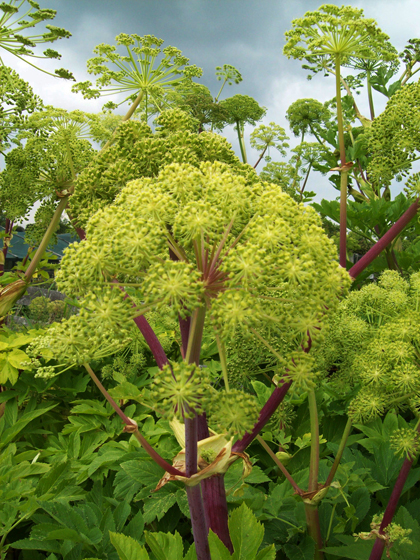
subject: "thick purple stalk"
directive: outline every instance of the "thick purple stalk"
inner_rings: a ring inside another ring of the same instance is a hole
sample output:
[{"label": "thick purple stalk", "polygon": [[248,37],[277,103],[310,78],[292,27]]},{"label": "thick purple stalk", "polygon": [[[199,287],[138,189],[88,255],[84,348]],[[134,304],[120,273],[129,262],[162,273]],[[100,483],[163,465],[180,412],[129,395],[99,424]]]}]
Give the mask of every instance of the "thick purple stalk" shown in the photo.
[{"label": "thick purple stalk", "polygon": [[188,345],[189,333],[190,329],[191,319],[190,317],[183,319],[180,315],[178,320],[180,329],[182,346],[181,347],[181,354],[183,359],[185,359],[186,352]]},{"label": "thick purple stalk", "polygon": [[211,560],[210,551],[208,541],[208,529],[206,523],[201,493],[200,484],[192,487],[187,486],[186,489],[191,519],[192,529],[195,547],[197,556],[197,560]]},{"label": "thick purple stalk", "polygon": [[243,452],[253,440],[260,432],[267,423],[285,397],[292,382],[286,375],[282,380],[283,384],[275,389],[260,412],[259,418],[251,433],[246,433],[241,440],[238,440],[234,445],[232,449],[233,452]]},{"label": "thick purple stalk", "polygon": [[[162,369],[165,365],[169,363],[168,359],[160,342],[149,323],[145,317],[141,315],[133,319],[137,326],[142,334],[152,353],[154,357],[159,368]],[[126,293],[124,287],[120,285],[118,285],[121,291],[125,293],[124,299],[130,298]],[[135,310],[137,307],[133,302],[132,306]],[[116,280],[112,281],[116,283]]]},{"label": "thick purple stalk", "polygon": [[[385,530],[392,521],[394,515],[405,484],[412,466],[414,458],[406,458],[403,463],[398,476],[384,514],[379,530],[379,535],[385,535]],[[385,539],[377,538],[368,560],[380,560],[382,556],[386,543]],[[417,433],[420,434],[420,422],[417,426]]]},{"label": "thick purple stalk", "polygon": [[[224,475],[215,475],[206,479],[201,482],[201,489],[206,523],[207,527],[215,533],[228,549],[233,554],[233,547],[229,532],[228,523],[228,513],[226,495],[224,483]],[[197,418],[198,426],[197,431],[198,441],[205,439],[210,436],[205,413]]]},{"label": "thick purple stalk", "polygon": [[417,199],[379,241],[348,271],[351,278],[355,279],[362,271],[366,269],[381,252],[394,240],[416,215],[419,207],[419,200]]}]

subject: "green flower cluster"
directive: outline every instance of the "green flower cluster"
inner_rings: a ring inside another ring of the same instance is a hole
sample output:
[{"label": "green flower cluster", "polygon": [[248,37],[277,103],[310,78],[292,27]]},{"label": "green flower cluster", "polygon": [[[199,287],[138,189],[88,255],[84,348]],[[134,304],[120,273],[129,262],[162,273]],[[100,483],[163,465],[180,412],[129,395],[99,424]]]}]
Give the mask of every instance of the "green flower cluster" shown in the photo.
[{"label": "green flower cluster", "polygon": [[[368,167],[369,180],[375,185],[384,186],[389,185],[396,174],[407,175],[412,167],[412,162],[417,159],[420,142],[420,133],[418,123],[418,116],[420,105],[420,82],[415,82],[404,86],[395,93],[388,102],[385,111],[373,121],[372,126],[368,133],[368,147],[373,156]],[[414,193],[418,197],[418,185]]]},{"label": "green flower cluster", "polygon": [[197,167],[201,161],[220,161],[230,165],[242,173],[257,176],[251,168],[240,163],[225,138],[209,132],[197,133],[197,121],[179,109],[165,111],[158,117],[156,131],[153,135],[151,128],[145,123],[133,120],[122,123],[117,131],[113,145],[98,155],[95,160],[78,178],[74,194],[71,199],[71,215],[76,217],[80,226],[84,227],[93,213],[111,203],[127,182],[144,177],[155,177],[161,168],[171,163],[188,163]]},{"label": "green flower cluster", "polygon": [[176,418],[180,419],[187,418],[194,418],[195,414],[200,414],[204,412],[209,399],[210,379],[205,368],[201,368],[193,364],[188,364],[185,362],[171,362],[162,369],[154,378],[153,384],[150,389],[149,398],[155,409],[164,414],[164,416],[170,419]]},{"label": "green flower cluster", "polygon": [[325,329],[325,339],[317,354],[317,369],[332,374],[331,381],[344,394],[359,386],[359,391],[350,403],[349,410],[350,417],[356,422],[368,422],[381,415],[392,407],[408,407],[415,411],[420,401],[420,364],[419,360],[420,340],[420,273],[415,273],[407,280],[403,280],[396,271],[385,271],[377,284],[373,283],[353,292],[341,302],[336,313],[331,316]]}]

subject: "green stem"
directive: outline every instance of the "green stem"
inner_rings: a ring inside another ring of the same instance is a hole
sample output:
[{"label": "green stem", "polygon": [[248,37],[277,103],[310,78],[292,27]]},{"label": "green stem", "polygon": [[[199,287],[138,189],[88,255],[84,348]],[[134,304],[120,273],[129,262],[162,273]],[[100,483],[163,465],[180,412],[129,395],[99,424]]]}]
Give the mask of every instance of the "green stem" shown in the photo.
[{"label": "green stem", "polygon": [[286,478],[290,483],[298,495],[302,495],[304,493],[302,489],[296,483],[293,478],[281,462],[269,446],[260,435],[257,435],[256,438],[258,441],[267,452],[279,468]]},{"label": "green stem", "polygon": [[315,547],[314,560],[323,560],[324,556],[322,551],[323,545],[320,528],[319,515],[317,506],[312,504],[305,503],[305,511],[306,521],[308,529],[308,533],[315,543]]},{"label": "green stem", "polygon": [[158,454],[147,441],[138,429],[137,423],[125,415],[124,413],[104,387],[88,363],[84,363],[83,365],[98,388],[109,403],[124,423],[125,425],[125,431],[133,434],[145,450],[158,465],[172,475],[176,475],[185,476],[185,474],[171,465]]},{"label": "green stem", "polygon": [[370,81],[370,72],[368,69],[367,74],[367,87],[369,104],[371,120],[374,120],[375,116],[373,100],[372,89]]},{"label": "green stem", "polygon": [[352,429],[352,420],[348,419],[341,439],[338,451],[333,464],[331,470],[325,483],[325,487],[329,487],[333,481],[334,477],[339,465],[345,448],[347,443],[347,441]]},{"label": "green stem", "polygon": [[65,141],[66,149],[69,161],[73,182],[75,182],[77,177],[76,176],[73,160],[71,152],[68,137],[66,133],[65,135]]},{"label": "green stem", "polygon": [[[346,238],[347,216],[347,192],[348,170],[342,170],[341,172],[340,191],[340,265],[344,268],[346,268]],[[336,55],[335,67],[336,87],[337,115],[338,135],[341,167],[345,169],[346,159],[343,120],[341,97],[340,63],[340,55]]]},{"label": "green stem", "polygon": [[227,367],[226,351],[223,343],[217,333],[215,333],[216,343],[217,343],[220,360],[226,392],[229,392],[229,385]]},{"label": "green stem", "polygon": [[69,194],[61,199],[55,211],[52,219],[34,256],[33,257],[31,262],[24,275],[25,280],[29,282],[37,267],[51,239],[59,224],[61,216],[63,212],[67,205]]},{"label": "green stem", "polygon": [[[144,95],[144,91],[142,89],[138,95],[134,102],[133,102],[125,116],[123,117],[122,122],[129,120],[141,102],[142,100]],[[106,143],[103,147],[98,153],[98,155],[100,154],[113,143],[116,134],[119,128],[119,126],[117,126],[113,133],[111,137]]]},{"label": "green stem", "polygon": [[204,306],[195,309],[192,316],[189,337],[187,350],[185,359],[189,363],[196,363],[197,366],[199,363],[204,325],[206,309]]},{"label": "green stem", "polygon": [[243,163],[247,163],[247,159],[246,155],[245,146],[243,140],[243,135],[241,131],[241,128],[240,121],[236,121],[236,125],[238,136],[241,154],[243,162]]},{"label": "green stem", "polygon": [[310,460],[309,481],[308,492],[318,492],[319,455],[319,423],[316,399],[314,390],[310,390],[308,393],[308,401],[310,417],[311,439],[311,451]]}]

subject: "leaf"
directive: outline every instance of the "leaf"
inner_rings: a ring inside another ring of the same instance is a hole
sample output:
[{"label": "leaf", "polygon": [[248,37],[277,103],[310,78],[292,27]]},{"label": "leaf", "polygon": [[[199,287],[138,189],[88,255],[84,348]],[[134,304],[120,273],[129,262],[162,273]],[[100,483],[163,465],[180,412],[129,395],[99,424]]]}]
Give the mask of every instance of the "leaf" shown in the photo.
[{"label": "leaf", "polygon": [[121,468],[134,480],[140,483],[144,486],[152,485],[156,485],[164,474],[164,470],[160,467],[151,459],[142,459],[140,462],[137,460],[128,461],[121,464]]},{"label": "leaf", "polygon": [[15,349],[12,351],[7,353],[7,359],[12,367],[14,367],[20,369],[31,369],[31,366],[22,366],[22,362],[29,361],[29,357],[26,353],[19,349]]},{"label": "leaf", "polygon": [[362,522],[366,516],[370,508],[371,500],[369,490],[365,487],[361,487],[356,490],[351,494],[349,498],[349,502],[355,507],[355,511],[354,516],[358,519],[358,523],[354,526],[353,531],[361,521]]},{"label": "leaf", "polygon": [[183,544],[182,539],[179,533],[176,530],[174,534],[159,532],[145,532],[145,538],[147,543],[157,560],[183,560]]},{"label": "leaf", "polygon": [[313,560],[315,552],[315,543],[310,537],[306,537],[300,544],[299,546],[288,544],[284,544],[284,550],[286,554],[290,560]]},{"label": "leaf", "polygon": [[10,364],[7,359],[7,355],[3,355],[0,361],[0,384],[5,384],[8,380],[13,386],[18,379],[18,369]]},{"label": "leaf", "polygon": [[211,557],[212,560],[231,560],[231,555],[229,551],[222,542],[216,534],[210,529],[208,537],[210,549]]},{"label": "leaf", "polygon": [[275,546],[274,544],[271,545],[261,550],[257,555],[255,559],[256,560],[275,560],[276,555],[276,551]]},{"label": "leaf", "polygon": [[134,538],[140,539],[140,535],[143,535],[144,525],[144,521],[142,513],[140,509],[135,516],[131,520],[127,526],[125,527],[123,531],[126,536],[130,536]]},{"label": "leaf", "polygon": [[16,541],[11,544],[12,548],[24,550],[46,551],[60,554],[60,544],[57,542],[50,541],[42,539],[43,540],[27,539],[21,539],[23,540]]},{"label": "leaf", "polygon": [[156,519],[159,521],[170,508],[175,504],[177,499],[175,493],[171,493],[163,494],[160,489],[159,493],[154,495],[144,502],[143,515],[144,519],[144,523],[148,524],[152,522]]},{"label": "leaf", "polygon": [[138,402],[141,402],[142,397],[140,389],[135,385],[127,381],[124,381],[115,387],[109,390],[109,394],[116,400],[124,399],[125,400],[134,400]]},{"label": "leaf", "polygon": [[47,407],[43,408],[39,408],[30,412],[25,412],[11,427],[4,431],[0,445],[0,447],[5,445],[13,439],[33,420],[51,410],[59,404],[57,403]]},{"label": "leaf", "polygon": [[327,547],[322,550],[327,553],[340,558],[355,560],[368,560],[373,547],[374,541],[371,541],[359,539],[358,541],[343,547]]},{"label": "leaf", "polygon": [[124,502],[120,502],[113,512],[113,516],[115,521],[116,529],[117,533],[121,531],[131,512],[131,508],[129,504],[125,500]]},{"label": "leaf", "polygon": [[150,560],[149,556],[145,548],[137,542],[132,538],[119,533],[109,532],[111,542],[117,551],[120,560]]},{"label": "leaf", "polygon": [[255,557],[264,535],[264,530],[263,526],[256,518],[250,509],[243,503],[241,506],[233,511],[229,520],[229,529],[234,550],[233,560],[254,560]]}]

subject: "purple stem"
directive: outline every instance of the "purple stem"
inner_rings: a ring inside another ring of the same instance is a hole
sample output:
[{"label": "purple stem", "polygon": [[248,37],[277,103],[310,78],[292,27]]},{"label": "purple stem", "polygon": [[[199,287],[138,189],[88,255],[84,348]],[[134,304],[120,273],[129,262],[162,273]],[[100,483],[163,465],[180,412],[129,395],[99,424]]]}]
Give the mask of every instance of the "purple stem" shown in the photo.
[{"label": "purple stem", "polygon": [[348,271],[351,278],[355,279],[362,271],[366,269],[381,252],[394,240],[409,223],[417,213],[419,206],[419,200],[417,199],[398,220],[385,234],[355,265]]},{"label": "purple stem", "polygon": [[182,346],[181,347],[181,354],[183,359],[185,359],[186,352],[188,345],[189,334],[191,321],[191,317],[186,317],[188,318],[182,319],[180,315],[179,318],[179,325],[180,329]]},{"label": "purple stem", "polygon": [[[215,533],[228,549],[233,554],[233,547],[229,532],[228,521],[228,515],[227,502],[223,475],[215,475],[200,482],[204,508],[204,511],[207,527]],[[210,436],[205,413],[197,418],[198,426],[197,435],[198,433],[198,441],[205,439]]]},{"label": "purple stem", "polygon": [[282,380],[282,385],[277,387],[273,392],[260,412],[259,418],[251,433],[246,433],[241,440],[239,440],[233,445],[232,452],[243,452],[268,422],[273,414],[285,397],[292,382],[286,375]]},{"label": "purple stem", "polygon": [[[189,508],[191,516],[192,529],[197,556],[197,560],[211,560],[208,539],[208,528],[205,515],[200,484],[192,487],[186,486]],[[198,419],[196,415],[194,418],[185,418],[185,456],[186,476],[189,477],[197,473],[197,466],[198,456],[197,449],[198,427]]]},{"label": "purple stem", "polygon": [[[386,508],[379,530],[379,534],[384,535],[386,527],[391,523],[404,487],[413,463],[414,457],[405,459],[401,468],[396,482]],[[382,556],[386,543],[384,539],[377,538],[370,555],[369,560],[380,560]],[[417,431],[420,435],[420,422],[417,427]]]},{"label": "purple stem", "polygon": [[[162,369],[165,365],[169,363],[168,359],[161,344],[158,339],[152,328],[144,316],[139,316],[133,319],[135,323],[141,332],[153,355],[159,368]],[[119,285],[120,290],[125,294],[124,299],[129,298],[128,293],[127,295],[123,286]],[[135,309],[137,309],[136,305],[133,302],[132,307]],[[116,280],[112,281],[116,283]]]},{"label": "purple stem", "polygon": [[186,489],[191,519],[192,529],[195,547],[197,556],[197,560],[211,560],[210,551],[208,541],[208,529],[206,523],[202,499],[201,494],[200,485],[194,486],[187,486]]},{"label": "purple stem", "polygon": [[[139,316],[134,319],[135,324],[137,325],[149,347],[154,357],[159,368],[162,369],[165,365],[169,363],[168,359],[159,340],[147,320],[144,316]],[[134,303],[132,307],[136,307]]]}]

